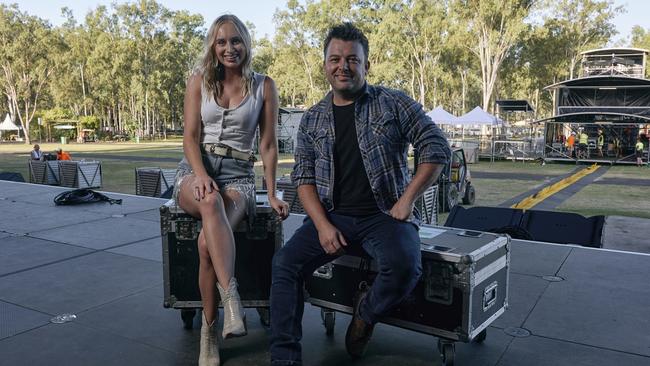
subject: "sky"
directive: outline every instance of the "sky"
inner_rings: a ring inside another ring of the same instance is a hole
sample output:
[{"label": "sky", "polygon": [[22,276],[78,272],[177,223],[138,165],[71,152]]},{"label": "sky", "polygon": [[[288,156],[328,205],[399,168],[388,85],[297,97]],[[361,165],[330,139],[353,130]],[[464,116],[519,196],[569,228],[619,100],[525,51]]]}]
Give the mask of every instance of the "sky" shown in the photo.
[{"label": "sky", "polygon": [[[277,9],[286,7],[287,0],[242,0],[220,1],[168,0],[156,0],[170,10],[187,10],[193,13],[198,13],[203,16],[206,22],[210,22],[220,15],[226,13],[233,13],[245,21],[249,21],[255,25],[259,38],[265,35],[273,36],[275,27],[273,21],[273,16]],[[60,15],[60,9],[65,6],[69,7],[77,20],[82,20],[88,11],[94,9],[98,5],[105,5],[109,7],[114,0],[46,0],[34,1],[0,0],[2,4],[18,3],[20,9],[29,13],[48,20],[54,25],[60,25],[64,20]],[[628,38],[633,25],[638,25],[650,30],[650,0],[614,0],[615,5],[626,5],[627,12],[616,17],[614,21],[619,34],[613,38],[613,43]],[[126,1],[116,1],[121,3]]]}]

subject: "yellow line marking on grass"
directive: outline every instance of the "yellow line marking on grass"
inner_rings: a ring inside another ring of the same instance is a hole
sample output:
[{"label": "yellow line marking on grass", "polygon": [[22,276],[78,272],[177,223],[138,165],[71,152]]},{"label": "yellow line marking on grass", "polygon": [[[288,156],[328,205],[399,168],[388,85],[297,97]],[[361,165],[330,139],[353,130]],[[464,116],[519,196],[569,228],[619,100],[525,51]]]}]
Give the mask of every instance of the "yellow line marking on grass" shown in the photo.
[{"label": "yellow line marking on grass", "polygon": [[600,167],[596,164],[593,165],[576,173],[542,189],[536,193],[523,199],[519,202],[511,206],[511,208],[523,209],[525,210],[533,207],[552,195],[568,187],[584,177],[596,171]]}]

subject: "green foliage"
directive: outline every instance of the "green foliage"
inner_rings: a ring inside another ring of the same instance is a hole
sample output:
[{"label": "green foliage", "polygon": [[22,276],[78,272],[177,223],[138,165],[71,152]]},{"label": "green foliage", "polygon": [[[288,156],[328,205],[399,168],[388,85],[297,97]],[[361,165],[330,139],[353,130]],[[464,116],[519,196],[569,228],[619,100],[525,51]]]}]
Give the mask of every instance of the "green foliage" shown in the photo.
[{"label": "green foliage", "polygon": [[86,129],[98,129],[100,125],[100,118],[96,116],[90,115],[92,116],[83,116],[79,118],[79,122],[81,123],[81,128]]},{"label": "green foliage", "polygon": [[[632,28],[631,35],[632,33],[631,40],[631,47],[640,48],[650,50],[650,29],[645,29],[638,25],[637,25]],[[650,72],[649,68],[646,68],[646,77],[650,77]]]},{"label": "green foliage", "polygon": [[42,112],[42,119],[44,124],[48,124],[57,121],[65,120],[73,118],[73,114],[70,110],[60,107],[54,107],[56,108],[49,109]]},{"label": "green foliage", "polygon": [[[527,98],[538,111],[538,118],[552,113],[551,96],[543,87],[576,75],[581,51],[605,46],[615,33],[612,19],[623,10],[606,0],[311,0],[290,0],[274,14],[276,29],[274,38],[259,37],[253,24],[248,24],[253,38],[253,70],[272,76],[276,82],[282,105],[311,106],[330,90],[322,71],[323,39],[332,24],[351,20],[367,34],[370,45],[370,82],[404,90],[428,109],[441,105],[456,114],[463,114],[476,105],[491,106],[495,98]],[[201,16],[184,11],[172,11],[153,0],[135,0],[130,2],[96,7],[78,21],[66,7],[61,10],[67,22],[54,28],[45,21],[20,11],[17,5],[0,5],[0,66],[0,86],[10,102],[0,107],[0,112],[10,112],[28,131],[30,122],[40,115],[46,121],[69,119],[82,120],[82,125],[116,134],[150,137],[168,128],[181,128],[185,83],[200,53],[206,30]],[[633,31],[632,42],[634,47],[650,48],[649,30],[636,26]]]}]

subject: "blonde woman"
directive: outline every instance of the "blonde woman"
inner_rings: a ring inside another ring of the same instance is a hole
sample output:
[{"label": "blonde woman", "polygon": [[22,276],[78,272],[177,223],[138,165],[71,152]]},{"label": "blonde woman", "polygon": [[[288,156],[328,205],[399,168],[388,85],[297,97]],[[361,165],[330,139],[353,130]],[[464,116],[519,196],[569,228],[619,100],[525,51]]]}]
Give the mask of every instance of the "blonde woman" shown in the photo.
[{"label": "blonde woman", "polygon": [[188,81],[184,103],[184,135],[183,140],[184,158],[178,166],[174,195],[177,203],[185,211],[202,220],[202,230],[198,239],[199,257],[199,285],[203,307],[199,365],[218,365],[220,361],[215,325],[218,314],[215,302],[215,286],[218,290],[224,307],[223,339],[246,335],[245,313],[241,303],[234,274],[235,246],[232,228],[247,214],[253,214],[255,209],[253,158],[252,152],[256,128],[260,130],[260,147],[270,206],[284,219],[288,214],[288,205],[275,196],[275,178],[277,163],[276,125],[278,116],[278,94],[272,78],[251,71],[251,38],[244,24],[235,15],[222,15],[213,22],[206,37],[204,52],[195,71]]}]

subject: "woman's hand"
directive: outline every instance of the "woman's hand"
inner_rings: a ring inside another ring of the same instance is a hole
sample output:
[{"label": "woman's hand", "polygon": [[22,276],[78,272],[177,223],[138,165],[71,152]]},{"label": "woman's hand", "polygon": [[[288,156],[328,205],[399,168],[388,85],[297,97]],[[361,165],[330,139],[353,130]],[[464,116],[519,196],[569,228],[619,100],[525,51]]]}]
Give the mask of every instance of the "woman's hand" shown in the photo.
[{"label": "woman's hand", "polygon": [[219,193],[219,188],[212,178],[206,175],[207,176],[195,176],[195,177],[192,183],[192,189],[194,198],[197,202],[205,198],[206,194],[212,193],[214,191]]},{"label": "woman's hand", "polygon": [[280,217],[283,220],[287,218],[289,214],[289,205],[285,202],[284,201],[277,198],[278,197],[272,196],[274,197],[269,197],[269,203],[270,205]]}]

